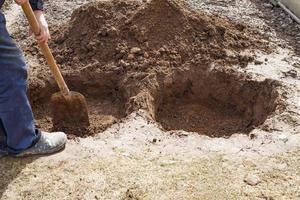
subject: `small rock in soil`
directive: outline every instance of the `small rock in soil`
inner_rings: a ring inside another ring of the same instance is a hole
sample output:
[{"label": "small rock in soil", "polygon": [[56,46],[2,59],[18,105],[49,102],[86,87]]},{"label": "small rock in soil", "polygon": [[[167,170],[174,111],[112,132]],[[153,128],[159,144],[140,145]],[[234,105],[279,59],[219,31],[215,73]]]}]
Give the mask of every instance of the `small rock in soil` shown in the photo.
[{"label": "small rock in soil", "polygon": [[141,51],[141,49],[137,47],[133,47],[130,51],[130,53],[135,54],[139,54]]},{"label": "small rock in soil", "polygon": [[282,134],[278,136],[279,140],[283,141],[285,144],[288,140],[288,137],[286,135]]},{"label": "small rock in soil", "polygon": [[249,174],[244,178],[244,182],[248,184],[249,185],[254,186],[260,183],[261,181],[260,179],[257,175]]}]

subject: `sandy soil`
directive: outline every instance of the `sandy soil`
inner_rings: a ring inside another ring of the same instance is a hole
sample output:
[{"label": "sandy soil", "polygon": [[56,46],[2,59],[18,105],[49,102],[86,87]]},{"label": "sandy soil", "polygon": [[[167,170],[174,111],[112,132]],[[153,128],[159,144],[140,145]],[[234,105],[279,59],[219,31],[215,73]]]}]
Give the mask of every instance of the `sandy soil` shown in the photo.
[{"label": "sandy soil", "polygon": [[[284,18],[288,17],[277,8],[273,8],[264,1],[245,0],[241,1],[189,1],[193,8],[197,8],[211,15],[217,14],[230,20],[242,22],[253,28],[261,27],[259,33],[268,36],[273,49],[271,53],[260,49],[255,52],[255,59],[261,62],[250,62],[245,65],[236,64],[230,66],[234,74],[239,73],[249,76],[244,83],[246,90],[249,83],[258,85],[258,91],[263,91],[256,102],[263,102],[250,107],[250,111],[265,110],[264,106],[274,99],[268,92],[277,91],[280,106],[266,114],[261,113],[252,119],[262,119],[249,130],[244,128],[240,129],[228,124],[238,124],[240,112],[236,115],[226,115],[226,110],[216,107],[212,109],[206,104],[201,104],[190,101],[165,101],[157,106],[167,110],[156,116],[151,115],[151,109],[124,109],[124,100],[110,91],[95,98],[95,85],[87,87],[91,107],[95,108],[92,117],[98,118],[102,125],[87,133],[93,132],[94,136],[84,138],[72,137],[65,151],[51,156],[20,159],[4,158],[0,160],[1,177],[0,188],[0,199],[296,199],[300,198],[300,153],[299,149],[300,141],[300,84],[299,80],[300,60],[298,50],[299,36],[299,26],[292,22],[287,25],[293,27],[294,33],[284,38],[285,32],[266,15],[272,10],[272,16]],[[14,6],[6,11],[9,15],[9,27],[12,34],[24,50],[30,69],[31,99],[35,108],[38,126],[48,130],[52,129],[50,117],[47,113],[47,103],[36,105],[36,103],[47,102],[47,94],[56,89],[46,70],[43,60],[32,49],[34,45],[26,36],[23,20],[19,20],[22,13]],[[69,21],[73,9],[88,1],[47,1],[48,17],[53,34],[57,34],[57,28]],[[197,124],[204,119],[199,116],[205,116],[216,124],[212,128],[201,126],[192,128],[186,124]],[[78,74],[72,74],[68,79],[72,86],[77,84]],[[237,83],[228,72],[230,87]],[[269,86],[269,81],[278,83],[275,89]],[[247,105],[247,98],[243,98],[240,106]],[[48,88],[47,93],[42,94],[40,88]],[[227,137],[218,137],[221,130]],[[206,130],[210,130],[208,136],[202,135]],[[221,92],[217,93],[226,98],[231,95],[225,95]],[[210,131],[217,126],[215,135]],[[168,115],[177,116],[170,121]],[[224,132],[222,123],[227,124]],[[223,80],[213,76],[215,81]],[[172,112],[173,107],[179,108]],[[45,100],[40,100],[41,95]],[[251,116],[255,116],[254,111]]]}]

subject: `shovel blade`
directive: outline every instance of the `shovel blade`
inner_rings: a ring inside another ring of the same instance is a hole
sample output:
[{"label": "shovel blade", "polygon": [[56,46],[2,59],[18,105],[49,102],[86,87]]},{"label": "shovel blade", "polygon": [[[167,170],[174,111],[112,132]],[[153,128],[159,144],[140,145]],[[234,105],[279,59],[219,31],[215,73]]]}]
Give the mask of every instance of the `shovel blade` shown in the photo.
[{"label": "shovel blade", "polygon": [[80,93],[71,91],[68,95],[67,95],[62,94],[64,93],[58,92],[52,95],[51,100],[52,117],[53,127],[56,129],[64,129],[81,128],[85,128],[89,126],[90,125],[89,120],[87,104],[85,97],[81,94]]}]

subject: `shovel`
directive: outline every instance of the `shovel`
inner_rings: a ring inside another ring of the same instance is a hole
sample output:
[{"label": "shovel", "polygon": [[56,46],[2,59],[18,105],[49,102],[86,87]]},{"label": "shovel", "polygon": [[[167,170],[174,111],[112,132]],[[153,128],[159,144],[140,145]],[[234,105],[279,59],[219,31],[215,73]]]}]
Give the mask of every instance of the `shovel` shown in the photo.
[{"label": "shovel", "polygon": [[[60,91],[52,95],[51,99],[52,119],[53,124],[54,128],[70,129],[77,128],[83,128],[89,126],[89,121],[87,105],[85,98],[83,95],[77,92],[70,91],[64,80],[53,56],[49,47],[47,43],[39,43],[40,49],[46,60],[50,68],[59,87]],[[23,4],[22,8],[30,25],[32,30],[35,35],[40,35],[40,28],[39,24],[28,1],[27,3]]]}]

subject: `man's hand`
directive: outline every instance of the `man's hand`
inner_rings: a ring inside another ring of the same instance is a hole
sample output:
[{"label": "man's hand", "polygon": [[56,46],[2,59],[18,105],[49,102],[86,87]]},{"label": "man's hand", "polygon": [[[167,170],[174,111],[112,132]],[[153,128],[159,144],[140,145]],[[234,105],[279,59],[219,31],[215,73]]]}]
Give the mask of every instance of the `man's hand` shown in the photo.
[{"label": "man's hand", "polygon": [[22,5],[30,0],[15,0],[15,1],[18,5]]},{"label": "man's hand", "polygon": [[[36,10],[38,11],[34,11],[34,13],[40,26],[40,30],[41,30],[40,34],[35,36],[39,44],[40,43],[47,43],[51,38],[50,33],[48,28],[48,24],[46,20],[42,11]],[[30,28],[29,35],[32,35],[32,32]]]},{"label": "man's hand", "polygon": [[[39,23],[41,31],[40,34],[35,36],[39,44],[40,43],[47,43],[51,38],[48,27],[48,24],[44,16],[42,11],[38,10],[36,10],[35,12],[34,10],[35,17],[36,15],[37,20]],[[19,5],[23,5],[23,4],[28,2],[30,0],[13,0]],[[29,35],[32,35],[32,31],[30,28],[29,33]]]}]

